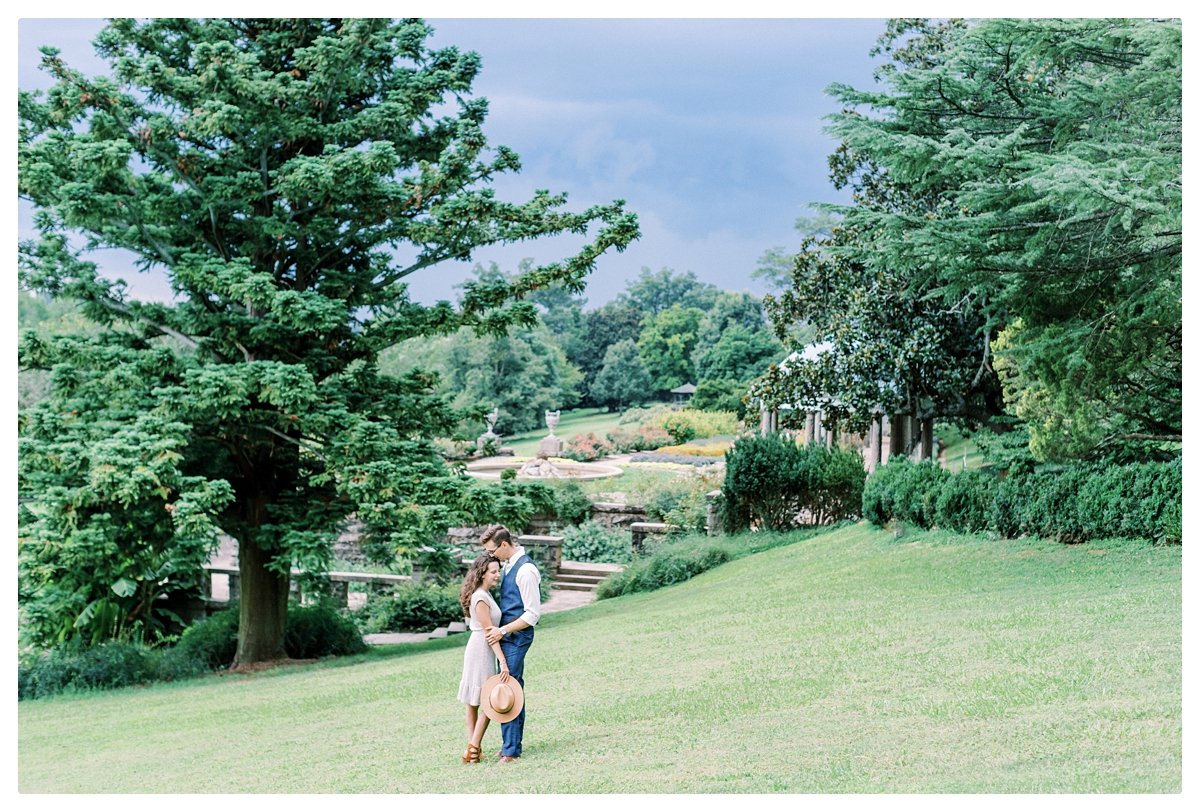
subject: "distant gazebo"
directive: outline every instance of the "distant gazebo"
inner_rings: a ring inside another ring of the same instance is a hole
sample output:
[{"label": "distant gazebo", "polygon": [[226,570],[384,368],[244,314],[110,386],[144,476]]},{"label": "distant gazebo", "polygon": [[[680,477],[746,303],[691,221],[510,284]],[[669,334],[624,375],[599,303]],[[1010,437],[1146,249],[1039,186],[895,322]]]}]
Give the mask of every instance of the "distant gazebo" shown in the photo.
[{"label": "distant gazebo", "polygon": [[685,383],[684,385],[670,390],[673,397],[673,404],[676,406],[682,406],[686,404],[696,392],[697,387],[691,383]]}]

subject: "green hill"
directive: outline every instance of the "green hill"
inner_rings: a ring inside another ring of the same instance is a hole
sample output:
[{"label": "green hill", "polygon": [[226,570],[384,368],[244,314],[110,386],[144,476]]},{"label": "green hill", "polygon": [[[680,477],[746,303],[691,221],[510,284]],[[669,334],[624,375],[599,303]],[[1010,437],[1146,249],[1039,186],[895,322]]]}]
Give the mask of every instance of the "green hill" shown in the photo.
[{"label": "green hill", "polygon": [[527,662],[528,698],[525,757],[515,765],[496,765],[499,729],[487,731],[484,765],[459,764],[464,739],[462,709],[456,702],[462,640],[418,653],[99,694],[19,703],[19,789],[23,792],[593,792],[1179,792],[1181,787],[1181,549],[1117,542],[1067,546],[1038,541],[989,541],[930,532],[900,538],[860,524],[729,563],[681,585],[546,617]]}]

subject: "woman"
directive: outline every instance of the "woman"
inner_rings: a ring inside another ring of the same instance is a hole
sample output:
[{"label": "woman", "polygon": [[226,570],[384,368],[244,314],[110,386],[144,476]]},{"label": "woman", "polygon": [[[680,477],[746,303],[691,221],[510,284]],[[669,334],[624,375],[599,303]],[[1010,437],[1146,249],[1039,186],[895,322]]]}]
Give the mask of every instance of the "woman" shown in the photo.
[{"label": "woman", "polygon": [[501,615],[500,607],[489,593],[500,581],[499,561],[489,553],[484,552],[474,561],[467,574],[460,592],[460,601],[471,633],[464,654],[464,667],[458,695],[459,700],[466,704],[467,747],[462,757],[463,764],[480,762],[481,742],[489,722],[488,716],[480,712],[481,688],[488,678],[497,673],[496,664],[498,660],[502,682],[510,679],[507,662],[498,642],[489,646],[486,640],[486,632],[499,623]]}]

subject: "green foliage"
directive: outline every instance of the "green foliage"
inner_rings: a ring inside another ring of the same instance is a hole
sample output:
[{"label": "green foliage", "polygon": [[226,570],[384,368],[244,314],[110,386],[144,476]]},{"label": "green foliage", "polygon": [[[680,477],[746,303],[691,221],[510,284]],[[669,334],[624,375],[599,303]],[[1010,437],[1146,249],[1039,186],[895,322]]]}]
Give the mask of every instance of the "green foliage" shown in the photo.
[{"label": "green foliage", "polygon": [[705,313],[697,308],[686,308],[679,304],[675,304],[656,315],[647,315],[644,319],[641,333],[637,341],[639,354],[656,390],[666,392],[689,382],[694,382],[696,375],[692,356],[697,342],[699,325]]},{"label": "green foliage", "polygon": [[[829,238],[809,246],[799,259],[794,305],[815,312],[830,306],[847,330],[820,336],[838,342],[828,396],[842,399],[858,413],[871,406],[870,382],[885,382],[879,402],[888,413],[967,414],[973,398],[995,406],[987,370],[993,348],[1008,407],[1028,423],[1033,454],[1046,461],[1079,458],[1130,460],[1169,457],[1182,436],[1182,31],[1179,19],[986,19],[972,23],[893,20],[877,48],[893,60],[879,72],[880,87],[861,91],[837,84],[830,89],[843,111],[833,116],[832,132],[844,141],[831,161],[833,183],[855,195]],[[831,302],[812,295],[822,284],[839,292]],[[871,318],[877,301],[898,315]],[[896,391],[907,403],[888,403],[887,391]]]},{"label": "green foliage", "polygon": [[[64,692],[116,688],[191,677],[228,667],[236,656],[238,633],[238,607],[234,605],[189,626],[172,647],[152,649],[144,644],[124,641],[108,641],[86,648],[76,643],[68,643],[41,651],[21,663],[18,670],[19,699],[41,698]],[[310,606],[289,606],[285,636],[287,657],[305,659],[361,653],[367,649],[354,622],[330,604],[321,603]]]},{"label": "green foliage", "polygon": [[798,445],[796,441],[780,434],[740,437],[726,456],[726,467],[721,506],[726,531],[735,532],[753,527],[778,530],[804,525],[822,524],[855,516],[863,506],[865,472],[860,455],[855,452],[815,445]]},{"label": "green foliage", "polygon": [[1148,539],[1163,543],[1182,542],[1182,460],[1121,465],[1078,463],[1057,470],[1011,471],[1001,478],[981,469],[952,474],[936,469],[929,463],[914,464],[899,458],[873,472],[863,491],[863,516],[879,526],[895,519],[926,528],[937,527],[977,533],[987,530],[1009,539],[1028,534],[1070,542],[1116,537]]},{"label": "green foliage", "polygon": [[746,406],[745,399],[751,387],[751,380],[742,381],[729,379],[708,379],[702,378],[697,385],[697,390],[689,402],[690,407],[703,411],[720,411],[734,413],[740,421],[746,417]]},{"label": "green foliage", "polygon": [[638,277],[627,284],[626,289],[616,298],[618,303],[629,307],[639,313],[654,317],[677,305],[683,308],[693,308],[706,311],[712,308],[720,295],[715,285],[700,282],[692,271],[679,273],[665,267],[654,273],[647,267],[642,267]]},{"label": "green foliage", "polygon": [[625,453],[656,449],[672,442],[672,437],[666,430],[658,426],[642,425],[634,429],[618,427],[608,432],[606,438],[612,446],[615,453]]},{"label": "green foliage", "polygon": [[584,314],[584,334],[581,340],[580,356],[571,358],[583,372],[589,401],[591,397],[590,393],[596,377],[601,370],[609,347],[624,340],[636,342],[641,332],[643,313],[631,306],[617,301],[613,301]]},{"label": "green foliage", "polygon": [[722,487],[724,476],[722,472],[699,468],[695,473],[662,480],[642,492],[640,501],[651,518],[665,522],[686,531],[704,531],[707,527],[709,493]]},{"label": "green foliage", "polygon": [[553,514],[556,519],[568,525],[579,525],[591,516],[592,502],[578,482],[571,480],[560,480],[548,483],[553,495]]},{"label": "green foliage", "polygon": [[[235,537],[251,566],[283,577],[244,579],[240,663],[280,656],[289,571],[326,568],[336,531],[353,512],[365,524],[368,543],[375,551],[409,552],[446,532],[464,487],[432,449],[429,438],[448,435],[462,416],[447,404],[436,375],[418,368],[394,376],[379,374],[378,353],[408,338],[451,334],[464,327],[489,337],[536,325],[538,310],[525,295],[557,284],[576,294],[604,251],[622,249],[638,236],[636,218],[620,202],[565,212],[565,196],[539,190],[526,203],[504,203],[490,185],[520,163],[507,147],[489,148],[483,130],[488,104],[470,93],[481,64],[476,54],[428,47],[429,27],[416,19],[115,19],[95,39],[114,76],[89,79],[47,47],[42,65],[56,83],[45,95],[22,92],[19,99],[18,193],[33,202],[38,237],[20,246],[20,283],[33,292],[81,301],[83,315],[106,328],[91,341],[27,336],[20,351],[23,368],[52,370],[50,394],[21,419],[20,493],[36,497],[39,509],[23,513],[22,536],[28,540],[22,603],[41,602],[36,628],[42,637],[116,635],[139,621],[152,634],[154,590],[167,563],[180,578],[217,525]],[[408,299],[407,276],[492,246],[571,234],[588,235],[573,255],[505,277],[468,281],[458,304],[422,305]],[[135,268],[163,272],[175,294],[171,303],[135,302],[88,259],[101,247],[132,251]],[[73,569],[77,580],[60,585],[56,572]]]},{"label": "green foliage", "polygon": [[648,399],[653,390],[652,381],[640,357],[637,345],[633,341],[626,339],[609,346],[604,356],[603,366],[597,374],[589,390],[589,395],[593,403],[609,407],[623,408],[629,405],[643,402]]},{"label": "green foliage", "polygon": [[948,477],[942,483],[936,499],[934,520],[937,527],[967,533],[981,533],[988,529],[988,514],[991,503],[991,494],[996,482],[995,474],[978,470],[967,470]]},{"label": "green foliage", "polygon": [[232,664],[237,651],[238,611],[237,605],[215,612],[208,617],[188,627],[181,636],[178,642],[170,651],[171,656],[183,662],[191,661],[200,665],[206,670],[216,670],[226,668]]},{"label": "green foliage", "polygon": [[133,384],[120,392],[115,389],[132,379],[123,363],[175,368],[170,352],[145,353],[135,361],[134,353],[118,350],[108,355],[112,367],[85,371],[62,364],[51,373],[52,391],[47,400],[23,415],[18,458],[19,489],[32,498],[19,510],[18,572],[23,634],[28,642],[43,646],[78,639],[91,645],[107,639],[141,639],[150,643],[183,629],[178,613],[184,602],[200,593],[201,567],[215,548],[218,529],[213,519],[234,500],[229,482],[184,475],[189,429],[154,407],[146,392]]},{"label": "green foliage", "polygon": [[650,591],[687,580],[698,574],[731,560],[731,554],[720,542],[687,538],[679,541],[664,543],[648,555],[635,559],[621,571],[606,578],[596,589],[597,599],[605,599],[638,592]]},{"label": "green foliage", "polygon": [[[690,440],[732,435],[738,431],[738,424],[736,414],[729,412],[709,412],[691,408],[675,409],[667,406],[650,410],[639,419],[639,425],[655,426],[667,430],[675,443],[683,443]],[[637,414],[632,410],[626,414],[633,416]]]},{"label": "green foliage", "polygon": [[403,632],[427,632],[449,623],[463,621],[462,608],[458,600],[458,585],[440,586],[424,583],[413,583],[395,587],[387,594],[370,596],[366,605],[354,613],[353,617],[362,633]]},{"label": "green foliage", "polygon": [[108,641],[88,649],[69,644],[44,651],[18,666],[18,696],[21,700],[41,698],[68,691],[80,691],[117,688],[145,683],[155,679],[160,653],[140,644],[120,641]]},{"label": "green foliage", "polygon": [[614,530],[596,521],[589,521],[563,531],[564,540],[562,551],[563,559],[572,561],[612,563],[624,564],[630,561],[632,557],[630,534],[626,531]]},{"label": "green foliage", "polygon": [[765,371],[773,363],[779,363],[784,353],[783,346],[770,333],[762,323],[753,329],[736,323],[724,329],[713,344],[698,343],[694,359],[697,380],[712,380],[749,381]]},{"label": "green foliage", "polygon": [[285,647],[290,658],[307,659],[329,656],[341,656],[366,652],[367,647],[354,621],[331,603],[322,601],[308,606],[297,606],[289,608],[285,637]]}]

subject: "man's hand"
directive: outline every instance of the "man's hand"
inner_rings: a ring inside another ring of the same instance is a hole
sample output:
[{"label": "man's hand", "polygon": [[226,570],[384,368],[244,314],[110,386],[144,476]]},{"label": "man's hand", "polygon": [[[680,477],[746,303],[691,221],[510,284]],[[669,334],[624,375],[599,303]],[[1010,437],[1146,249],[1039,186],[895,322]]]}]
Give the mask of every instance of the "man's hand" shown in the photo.
[{"label": "man's hand", "polygon": [[499,627],[492,627],[486,631],[486,638],[488,645],[493,645],[503,638],[503,634]]}]

